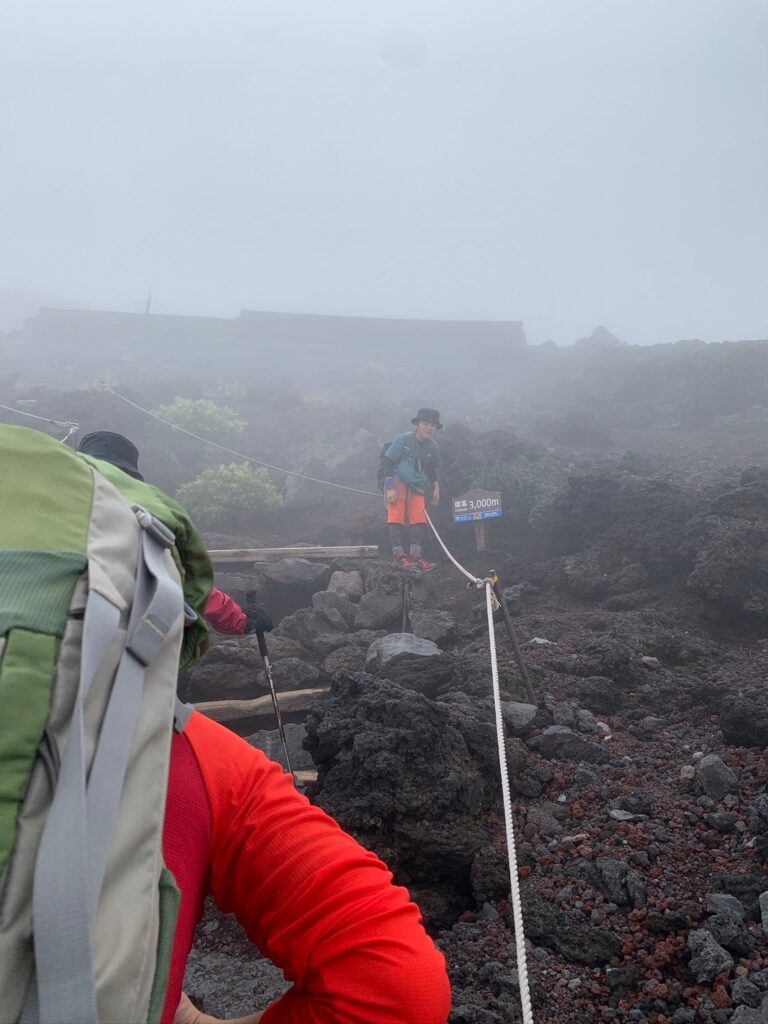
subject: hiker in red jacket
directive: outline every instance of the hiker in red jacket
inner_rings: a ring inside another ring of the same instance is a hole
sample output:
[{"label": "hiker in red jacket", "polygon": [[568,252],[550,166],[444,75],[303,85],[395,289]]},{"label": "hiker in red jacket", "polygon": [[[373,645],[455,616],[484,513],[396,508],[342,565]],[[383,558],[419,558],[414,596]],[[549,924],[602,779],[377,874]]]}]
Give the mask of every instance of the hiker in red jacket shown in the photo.
[{"label": "hiker in red jacket", "polygon": [[[272,1005],[243,1019],[253,1024],[445,1024],[450,1010],[450,992],[444,960],[422,927],[420,913],[403,888],[395,886],[385,865],[296,790],[290,774],[231,732],[192,710],[173,735],[163,835],[164,861],[176,880],[181,896],[161,1024],[210,1024],[215,1019],[196,1010],[182,992],[186,963],[207,894],[223,912],[235,914],[260,952],[282,969],[292,988]],[[124,437],[121,452],[93,449],[84,437],[88,455],[104,459],[138,478],[137,452]],[[247,630],[250,606],[240,619],[223,594],[214,600],[224,625]]]},{"label": "hiker in red jacket", "polygon": [[[231,635],[241,635],[247,633],[264,633],[272,630],[273,622],[265,608],[254,601],[249,601],[244,611],[230,596],[213,586],[204,612],[206,620],[216,632]],[[78,447],[79,452],[110,463],[134,478],[143,481],[143,477],[138,468],[139,451],[133,443],[121,434],[109,431],[97,431],[83,436]]]},{"label": "hiker in red jacket", "polygon": [[450,992],[444,960],[422,927],[420,913],[405,889],[394,885],[388,868],[296,790],[288,773],[225,728],[194,711],[181,733],[174,733],[164,831],[164,856],[182,894],[162,1024],[207,1024],[216,1019],[198,1012],[181,993],[185,966],[207,894],[224,913],[234,913],[260,952],[281,968],[292,987],[264,1012],[244,1019],[249,1024],[391,1024],[445,1024],[450,1010]]}]

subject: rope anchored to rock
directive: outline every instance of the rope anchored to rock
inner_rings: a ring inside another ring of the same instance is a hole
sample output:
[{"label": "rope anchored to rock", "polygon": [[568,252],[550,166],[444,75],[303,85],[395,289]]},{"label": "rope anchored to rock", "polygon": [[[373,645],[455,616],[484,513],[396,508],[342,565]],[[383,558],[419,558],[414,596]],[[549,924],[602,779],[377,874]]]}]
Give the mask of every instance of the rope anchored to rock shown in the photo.
[{"label": "rope anchored to rock", "polygon": [[534,1024],[529,985],[523,916],[508,773],[504,728],[502,715],[494,613],[502,605],[496,595],[497,577],[493,573],[483,580],[475,576],[459,563],[450,553],[427,513],[427,520],[440,546],[452,563],[469,582],[467,586],[485,590],[487,619],[491,662],[493,697],[504,814],[506,839],[511,889],[510,895],[513,914],[518,975],[524,1024]]}]

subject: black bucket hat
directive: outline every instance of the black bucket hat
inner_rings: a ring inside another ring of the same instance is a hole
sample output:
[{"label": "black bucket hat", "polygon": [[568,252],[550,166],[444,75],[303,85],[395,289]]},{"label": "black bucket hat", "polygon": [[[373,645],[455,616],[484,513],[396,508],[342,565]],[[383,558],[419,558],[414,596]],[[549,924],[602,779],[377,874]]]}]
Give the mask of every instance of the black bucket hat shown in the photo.
[{"label": "black bucket hat", "polygon": [[443,429],[443,425],[440,421],[440,416],[438,410],[430,408],[420,408],[415,417],[411,420],[411,424],[416,425],[421,421],[424,421],[436,425],[437,429],[439,430]]},{"label": "black bucket hat", "polygon": [[78,448],[79,452],[110,463],[136,479],[144,480],[138,469],[139,452],[135,445],[121,434],[109,431],[98,431],[85,435],[81,440]]}]

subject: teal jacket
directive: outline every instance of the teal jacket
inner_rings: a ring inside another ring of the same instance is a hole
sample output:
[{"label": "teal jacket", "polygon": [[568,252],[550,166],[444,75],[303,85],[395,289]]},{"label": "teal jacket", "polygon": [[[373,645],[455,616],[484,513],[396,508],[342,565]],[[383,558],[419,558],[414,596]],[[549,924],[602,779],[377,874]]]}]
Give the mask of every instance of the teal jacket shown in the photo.
[{"label": "teal jacket", "polygon": [[408,432],[400,435],[394,440],[385,454],[385,458],[392,462],[395,476],[412,491],[424,495],[428,482],[436,482],[439,478],[441,460],[438,446],[432,438],[420,443],[416,438],[414,432]]}]

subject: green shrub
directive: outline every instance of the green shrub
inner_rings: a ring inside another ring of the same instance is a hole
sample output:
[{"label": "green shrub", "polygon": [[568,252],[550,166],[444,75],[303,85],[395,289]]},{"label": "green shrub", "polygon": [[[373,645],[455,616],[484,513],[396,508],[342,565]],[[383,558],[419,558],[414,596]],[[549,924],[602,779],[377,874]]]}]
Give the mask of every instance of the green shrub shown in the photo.
[{"label": "green shrub", "polygon": [[158,407],[155,414],[179,426],[208,438],[219,439],[236,434],[241,434],[245,427],[245,423],[234,410],[226,406],[222,406],[209,399],[195,399],[176,397],[172,403]]},{"label": "green shrub", "polygon": [[201,528],[209,528],[221,523],[243,522],[259,514],[275,510],[282,506],[282,497],[268,478],[266,470],[256,470],[246,463],[236,463],[206,470],[193,481],[181,487],[177,493],[177,497]]}]

